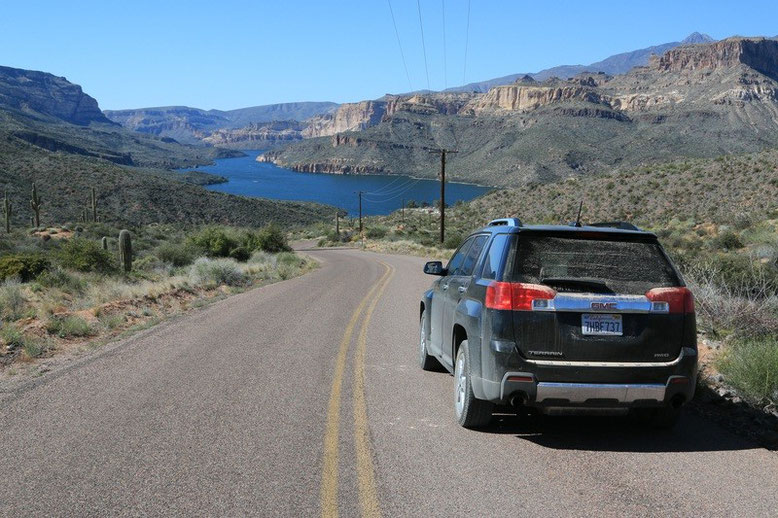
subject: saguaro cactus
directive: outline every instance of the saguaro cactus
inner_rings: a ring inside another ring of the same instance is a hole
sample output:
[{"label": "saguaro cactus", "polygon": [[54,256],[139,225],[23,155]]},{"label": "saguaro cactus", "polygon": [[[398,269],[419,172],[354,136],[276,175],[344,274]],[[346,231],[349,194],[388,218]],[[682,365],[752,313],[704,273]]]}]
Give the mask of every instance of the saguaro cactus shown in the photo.
[{"label": "saguaro cactus", "polygon": [[13,208],[12,205],[9,201],[7,191],[5,193],[3,204],[3,210],[5,225],[6,232],[10,234],[10,228]]},{"label": "saguaro cactus", "polygon": [[91,189],[91,204],[92,220],[93,222],[97,222],[97,209],[96,190],[93,186]]},{"label": "saguaro cactus", "polygon": [[101,240],[101,245],[103,250],[108,250],[108,238],[104,236]]},{"label": "saguaro cactus", "polygon": [[36,185],[33,181],[32,188],[32,192],[31,196],[30,205],[34,213],[34,227],[36,228],[40,227],[40,217],[41,199],[38,195]]},{"label": "saguaro cactus", "polygon": [[130,232],[126,229],[119,232],[119,250],[120,260],[122,267],[125,272],[130,272],[132,267],[132,252]]}]

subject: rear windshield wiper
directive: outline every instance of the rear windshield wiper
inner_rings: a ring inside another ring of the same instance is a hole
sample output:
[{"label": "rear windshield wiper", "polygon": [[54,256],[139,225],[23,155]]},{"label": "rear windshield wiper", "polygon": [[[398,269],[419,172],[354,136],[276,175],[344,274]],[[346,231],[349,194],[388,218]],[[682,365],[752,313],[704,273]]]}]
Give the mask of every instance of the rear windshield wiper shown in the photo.
[{"label": "rear windshield wiper", "polygon": [[552,286],[567,285],[587,287],[596,288],[602,290],[610,290],[604,281],[598,279],[581,277],[583,278],[571,277],[545,277],[540,280],[541,284]]}]

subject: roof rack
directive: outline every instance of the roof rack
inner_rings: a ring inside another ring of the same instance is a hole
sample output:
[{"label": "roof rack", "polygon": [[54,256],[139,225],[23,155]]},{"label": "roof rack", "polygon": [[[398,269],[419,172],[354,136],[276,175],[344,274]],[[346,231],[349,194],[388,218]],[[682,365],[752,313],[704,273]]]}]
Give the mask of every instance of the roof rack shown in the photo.
[{"label": "roof rack", "polygon": [[489,222],[486,226],[513,226],[518,227],[522,226],[522,221],[518,218],[501,218],[499,219],[495,219]]},{"label": "roof rack", "polygon": [[629,222],[623,221],[613,221],[611,222],[603,222],[591,223],[587,225],[593,227],[610,228],[614,228],[624,230],[641,231],[641,229],[635,225]]}]

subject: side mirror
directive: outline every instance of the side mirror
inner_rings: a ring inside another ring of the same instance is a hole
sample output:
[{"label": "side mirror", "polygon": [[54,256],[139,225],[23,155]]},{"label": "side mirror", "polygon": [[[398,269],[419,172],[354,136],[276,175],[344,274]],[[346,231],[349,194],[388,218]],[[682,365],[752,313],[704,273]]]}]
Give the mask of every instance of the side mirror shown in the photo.
[{"label": "side mirror", "polygon": [[446,269],[443,266],[441,261],[430,261],[425,264],[424,269],[425,274],[441,276],[445,276],[447,273]]}]

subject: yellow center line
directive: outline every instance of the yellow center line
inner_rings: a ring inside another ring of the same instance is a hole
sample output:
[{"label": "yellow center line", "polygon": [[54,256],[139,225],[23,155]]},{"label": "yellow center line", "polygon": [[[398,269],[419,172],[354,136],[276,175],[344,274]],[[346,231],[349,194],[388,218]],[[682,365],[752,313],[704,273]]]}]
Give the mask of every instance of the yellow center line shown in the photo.
[{"label": "yellow center line", "polygon": [[380,504],[377,493],[374,468],[369,438],[369,432],[365,393],[365,359],[367,344],[367,331],[372,314],[378,302],[381,298],[393,275],[394,267],[382,263],[390,273],[384,280],[372,301],[365,314],[358,338],[354,361],[353,378],[354,435],[357,462],[358,490],[361,513],[363,517],[381,517]]},{"label": "yellow center line", "polygon": [[366,304],[390,273],[390,268],[384,265],[386,269],[381,278],[361,301],[353,313],[345,331],[339,347],[336,364],[328,406],[324,442],[323,465],[320,495],[322,517],[338,517],[338,451],[340,408],[343,376],[346,364],[348,350],[355,326],[362,311]]}]

